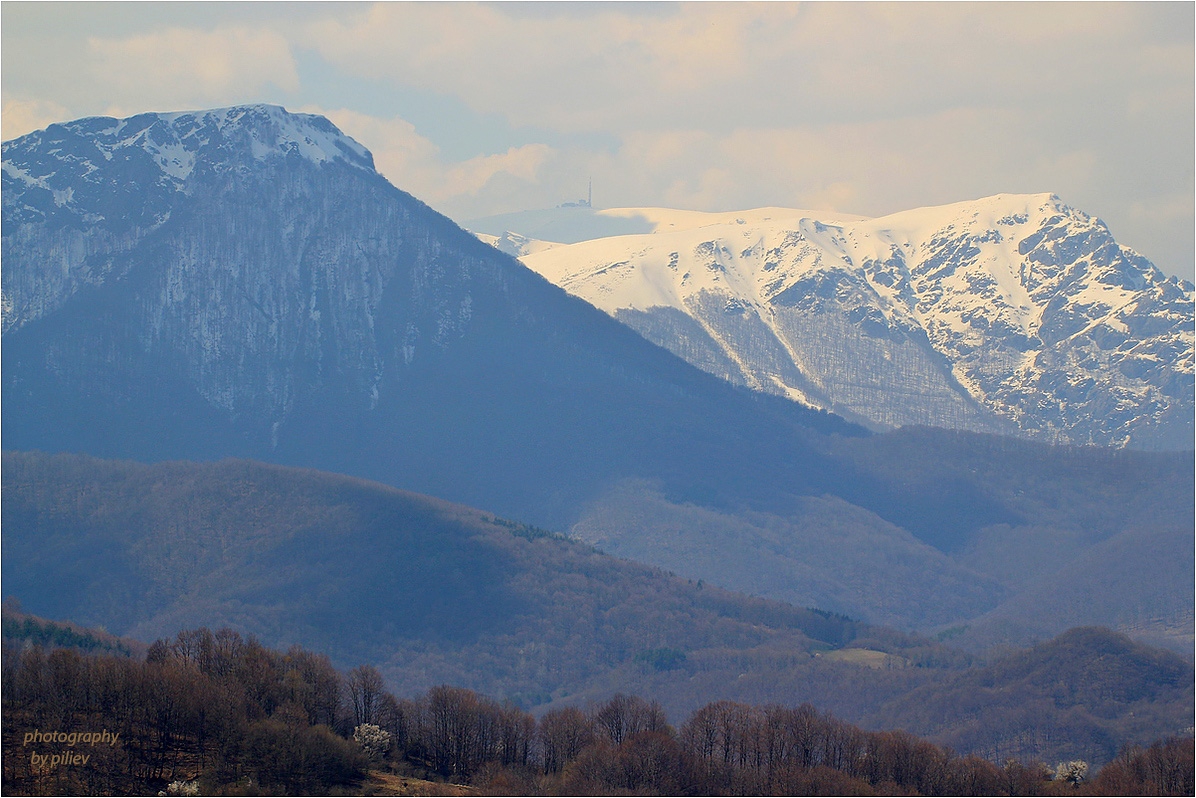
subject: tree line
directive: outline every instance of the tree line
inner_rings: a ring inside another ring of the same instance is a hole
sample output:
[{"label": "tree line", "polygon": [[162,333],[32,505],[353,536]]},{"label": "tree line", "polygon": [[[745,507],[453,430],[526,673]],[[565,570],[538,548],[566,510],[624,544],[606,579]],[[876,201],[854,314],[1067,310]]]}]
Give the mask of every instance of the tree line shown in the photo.
[{"label": "tree line", "polygon": [[[1170,739],[1145,748],[1128,748],[1091,779],[1084,763],[994,762],[962,755],[902,731],[867,731],[809,706],[751,705],[721,700],[700,708],[678,727],[671,726],[660,704],[620,693],[603,702],[554,708],[537,718],[513,703],[497,701],[464,688],[440,685],[415,698],[395,698],[372,665],[340,673],[326,656],[295,647],[281,653],[230,630],[197,629],[155,642],[141,658],[7,640],[3,658],[3,789],[8,794],[125,794],[198,791],[203,794],[321,794],[359,789],[370,769],[466,785],[486,794],[570,795],[887,795],[1190,795],[1194,791],[1192,738]],[[87,764],[50,767],[30,754],[48,755],[56,746],[27,742],[34,732],[110,732],[120,744],[74,748],[88,756]]]}]

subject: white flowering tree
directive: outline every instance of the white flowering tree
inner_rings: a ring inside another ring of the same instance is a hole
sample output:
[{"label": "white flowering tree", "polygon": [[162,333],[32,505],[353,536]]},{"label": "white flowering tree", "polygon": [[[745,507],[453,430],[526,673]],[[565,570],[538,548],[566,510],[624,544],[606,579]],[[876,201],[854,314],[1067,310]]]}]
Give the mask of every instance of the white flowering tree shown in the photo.
[{"label": "white flowering tree", "polygon": [[1071,761],[1058,763],[1055,769],[1054,778],[1058,781],[1063,781],[1073,785],[1077,785],[1084,780],[1087,776],[1089,769],[1088,763],[1082,760],[1073,760]]},{"label": "white flowering tree", "polygon": [[378,760],[389,750],[391,739],[390,733],[373,724],[365,723],[357,726],[354,731],[354,739],[362,748],[371,760]]}]

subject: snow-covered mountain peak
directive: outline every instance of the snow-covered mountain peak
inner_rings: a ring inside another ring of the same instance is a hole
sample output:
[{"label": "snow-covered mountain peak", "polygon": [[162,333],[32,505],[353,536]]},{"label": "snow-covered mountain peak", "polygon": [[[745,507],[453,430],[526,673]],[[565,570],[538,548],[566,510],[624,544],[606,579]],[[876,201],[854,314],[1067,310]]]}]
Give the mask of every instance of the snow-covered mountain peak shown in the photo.
[{"label": "snow-covered mountain peak", "polygon": [[318,115],[289,112],[279,106],[265,104],[232,107],[195,112],[184,112],[158,115],[159,119],[177,136],[179,143],[190,149],[192,140],[197,150],[210,143],[213,130],[226,137],[234,137],[239,130],[247,137],[253,157],[260,160],[271,156],[296,154],[315,164],[338,160],[370,170],[374,169],[372,154],[367,149],[343,133],[329,119]]},{"label": "snow-covered mountain peak", "polygon": [[1028,226],[1037,226],[1044,219],[1059,215],[1068,216],[1075,212],[1054,194],[1001,194],[976,200],[912,209],[874,218],[862,225],[862,233],[887,239],[907,242],[926,241],[950,232],[979,231],[983,233],[994,230],[1016,235],[1018,229]]},{"label": "snow-covered mountain peak", "polygon": [[[299,158],[316,165],[336,161],[374,172],[373,157],[366,148],[344,134],[323,116],[293,113],[274,105],[250,105],[200,111],[141,114],[123,119],[92,117],[56,124],[2,144],[5,191],[51,192],[54,208],[72,208],[85,216],[91,209],[80,206],[78,200],[89,192],[79,190],[82,186],[134,181],[184,191],[196,168],[206,164],[209,170],[233,169],[273,158]],[[27,204],[35,208],[47,203],[35,200]]]},{"label": "snow-covered mountain peak", "polygon": [[1046,193],[1001,195],[873,218],[774,208],[715,214],[642,207],[598,212],[642,221],[641,232],[555,245],[507,233],[506,248],[545,277],[636,328],[649,339],[734,382],[783,395],[881,427],[912,423],[1020,432],[1049,440],[1145,445],[1190,445],[1193,380],[1193,287],[1165,275],[1141,255],[1118,244],[1103,222]]},{"label": "snow-covered mountain peak", "polygon": [[142,114],[122,119],[94,117],[56,124],[3,144],[2,194],[5,252],[21,251],[48,229],[62,231],[58,244],[48,249],[39,267],[8,278],[0,296],[4,331],[25,324],[53,310],[85,285],[100,285],[108,278],[115,259],[95,253],[130,250],[169,221],[182,197],[202,199],[198,207],[215,213],[215,200],[229,183],[276,180],[276,191],[311,192],[310,183],[336,181],[346,170],[378,179],[371,154],[321,116],[291,113],[275,105],[249,105],[203,111]]}]

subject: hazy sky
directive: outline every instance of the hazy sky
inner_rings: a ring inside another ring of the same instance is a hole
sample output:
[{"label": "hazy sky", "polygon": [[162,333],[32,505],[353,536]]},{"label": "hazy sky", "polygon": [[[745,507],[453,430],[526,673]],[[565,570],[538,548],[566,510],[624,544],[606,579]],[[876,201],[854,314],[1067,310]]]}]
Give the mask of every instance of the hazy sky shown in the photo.
[{"label": "hazy sky", "polygon": [[595,207],[648,206],[727,210],[773,205],[874,215],[996,194],[1050,192],[1107,222],[1118,239],[1152,259],[1166,272],[1193,277],[1196,21],[1194,3],[897,3],[498,4],[218,3],[3,3],[0,8],[4,140],[70,118],[268,102],[325,115],[373,151],[378,167],[392,182],[457,220],[547,206],[583,197],[592,174]]}]

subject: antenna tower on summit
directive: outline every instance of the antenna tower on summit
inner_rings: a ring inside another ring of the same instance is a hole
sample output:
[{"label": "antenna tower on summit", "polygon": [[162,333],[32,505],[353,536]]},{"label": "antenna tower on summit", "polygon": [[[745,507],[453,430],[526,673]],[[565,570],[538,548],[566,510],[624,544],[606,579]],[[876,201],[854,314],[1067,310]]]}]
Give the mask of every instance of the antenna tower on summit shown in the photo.
[{"label": "antenna tower on summit", "polygon": [[588,187],[587,198],[571,202],[565,202],[557,206],[559,208],[592,208],[592,176],[588,182]]}]

